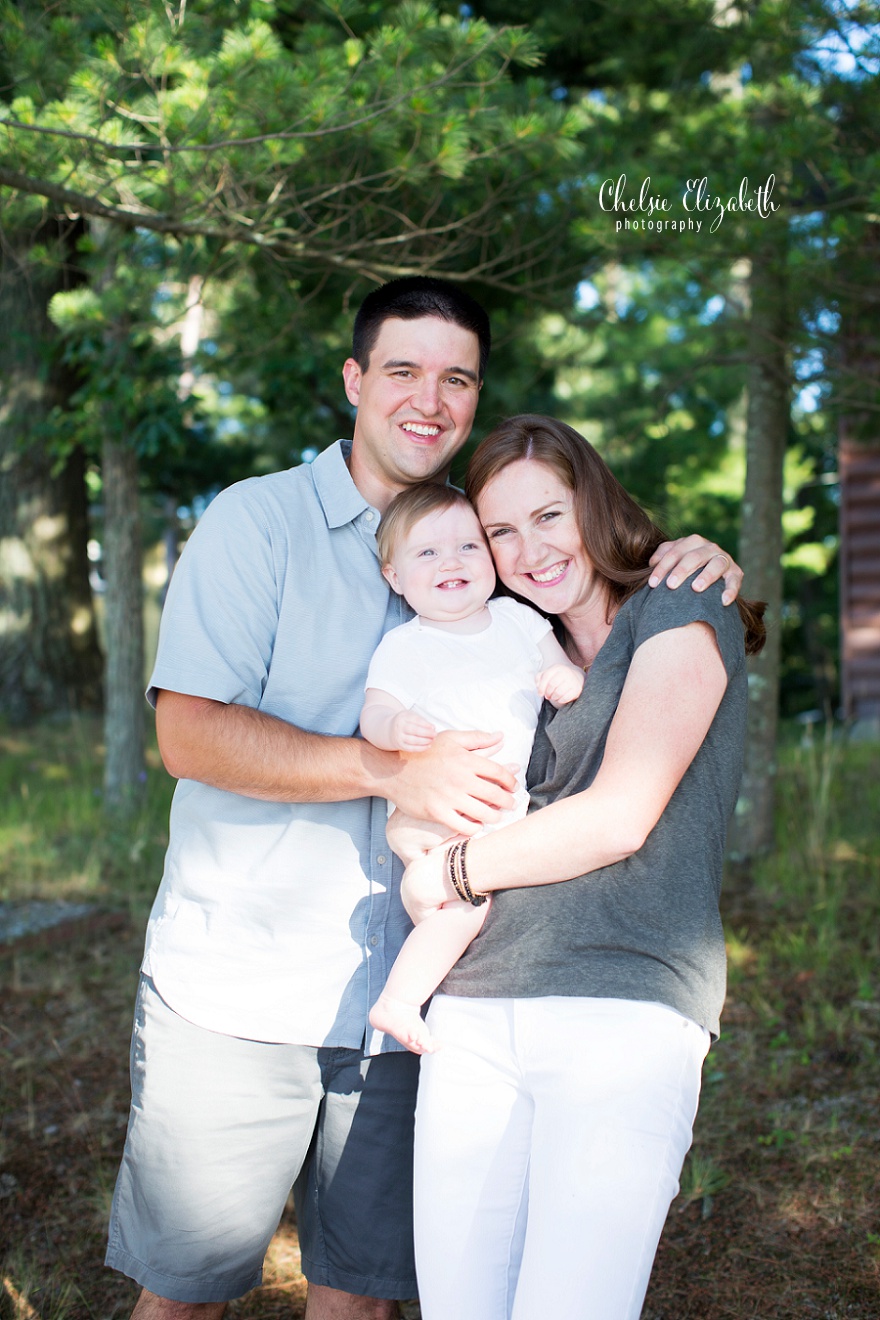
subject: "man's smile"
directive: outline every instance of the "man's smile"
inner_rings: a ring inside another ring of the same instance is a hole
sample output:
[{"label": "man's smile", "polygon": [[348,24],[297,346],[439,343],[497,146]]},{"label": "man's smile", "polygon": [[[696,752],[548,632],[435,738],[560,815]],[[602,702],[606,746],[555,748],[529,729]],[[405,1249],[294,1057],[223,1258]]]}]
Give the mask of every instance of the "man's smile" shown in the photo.
[{"label": "man's smile", "polygon": [[401,427],[406,433],[427,439],[433,439],[442,433],[442,428],[437,424],[429,424],[413,422],[402,422]]}]

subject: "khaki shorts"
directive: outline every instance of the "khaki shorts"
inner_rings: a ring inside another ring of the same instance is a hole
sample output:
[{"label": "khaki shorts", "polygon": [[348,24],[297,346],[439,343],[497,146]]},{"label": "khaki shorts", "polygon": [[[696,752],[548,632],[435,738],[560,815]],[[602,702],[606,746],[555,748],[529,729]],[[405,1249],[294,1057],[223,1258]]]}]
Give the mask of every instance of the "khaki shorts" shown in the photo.
[{"label": "khaki shorts", "polygon": [[261,1283],[262,1262],[294,1181],[304,1274],[312,1282],[367,1297],[410,1299],[416,1295],[412,1242],[411,1140],[419,1059],[410,1053],[393,1053],[365,1059],[359,1051],[247,1041],[212,1032],[189,1023],[167,1007],[150,980],[142,977],[136,1008],[131,1054],[132,1106],[124,1153],[113,1202],[106,1262],[161,1297],[187,1302],[218,1302],[236,1298]]}]

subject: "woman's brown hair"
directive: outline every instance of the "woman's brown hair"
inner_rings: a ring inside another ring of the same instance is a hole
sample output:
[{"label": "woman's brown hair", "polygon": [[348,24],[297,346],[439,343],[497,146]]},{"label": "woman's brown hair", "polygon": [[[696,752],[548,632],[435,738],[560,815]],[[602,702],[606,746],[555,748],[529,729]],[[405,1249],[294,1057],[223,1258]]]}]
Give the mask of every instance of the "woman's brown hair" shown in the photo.
[{"label": "woman's brown hair", "polygon": [[[647,582],[651,572],[648,561],[656,548],[668,537],[627,492],[592,446],[576,431],[564,423],[548,417],[525,414],[502,421],[479,445],[470,460],[466,483],[467,495],[476,508],[480,493],[497,474],[512,463],[524,459],[540,462],[551,468],[572,493],[575,516],[584,548],[596,572],[605,580],[611,600],[619,606]],[[755,655],[765,644],[764,603],[737,599],[736,603],[744,624],[746,653]]]}]

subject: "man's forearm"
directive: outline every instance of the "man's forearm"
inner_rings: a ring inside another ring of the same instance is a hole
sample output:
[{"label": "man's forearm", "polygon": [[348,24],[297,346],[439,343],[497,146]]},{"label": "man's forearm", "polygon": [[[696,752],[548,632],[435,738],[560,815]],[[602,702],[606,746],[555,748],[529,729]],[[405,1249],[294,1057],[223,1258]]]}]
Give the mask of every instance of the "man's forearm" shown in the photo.
[{"label": "man's forearm", "polygon": [[414,818],[437,821],[452,832],[474,833],[479,824],[492,824],[513,804],[514,775],[495,761],[476,752],[496,749],[500,734],[441,732],[428,750],[414,756],[381,750],[363,739],[314,734],[250,708],[162,690],[157,703],[157,731],[160,751],[168,773],[248,797],[277,802],[331,802],[378,796],[395,802]]},{"label": "man's forearm", "polygon": [[341,801],[383,794],[383,788],[399,768],[399,756],[382,751],[359,739],[314,734],[249,707],[162,691],[157,704],[157,731],[159,746],[167,770],[176,778],[193,779],[219,789],[266,801],[295,802]]}]

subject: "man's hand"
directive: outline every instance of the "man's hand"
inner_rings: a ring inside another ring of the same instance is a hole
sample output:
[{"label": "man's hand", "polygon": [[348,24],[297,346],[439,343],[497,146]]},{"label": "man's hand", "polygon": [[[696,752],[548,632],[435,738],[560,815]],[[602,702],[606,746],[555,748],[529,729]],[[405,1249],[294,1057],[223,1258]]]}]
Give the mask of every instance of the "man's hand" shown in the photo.
[{"label": "man's hand", "polygon": [[555,664],[543,670],[537,675],[536,682],[539,694],[557,708],[575,701],[580,695],[584,685],[585,674],[570,664]]},{"label": "man's hand", "polygon": [[707,542],[697,534],[661,544],[650,558],[649,563],[653,570],[648,584],[654,588],[665,579],[667,587],[675,589],[688,577],[699,569],[704,569],[691,585],[695,591],[702,591],[723,576],[725,587],[722,597],[722,603],[729,606],[738,596],[743,580],[743,571],[719,545]]},{"label": "man's hand", "polygon": [[516,775],[476,751],[497,749],[502,740],[500,733],[441,732],[426,751],[411,753],[383,751],[364,739],[316,735],[250,708],[162,690],[157,701],[157,727],[160,750],[167,769],[174,777],[193,779],[226,791],[268,801],[291,802],[330,802],[377,796],[391,800],[409,815],[441,824],[449,834],[471,835],[512,807]]},{"label": "man's hand", "polygon": [[516,780],[511,771],[477,751],[490,752],[501,744],[503,737],[499,733],[442,731],[425,751],[412,754],[401,753],[399,769],[389,779],[385,795],[408,816],[434,822],[446,828],[450,834],[473,835],[482,825],[495,823],[504,811],[512,808]]}]

